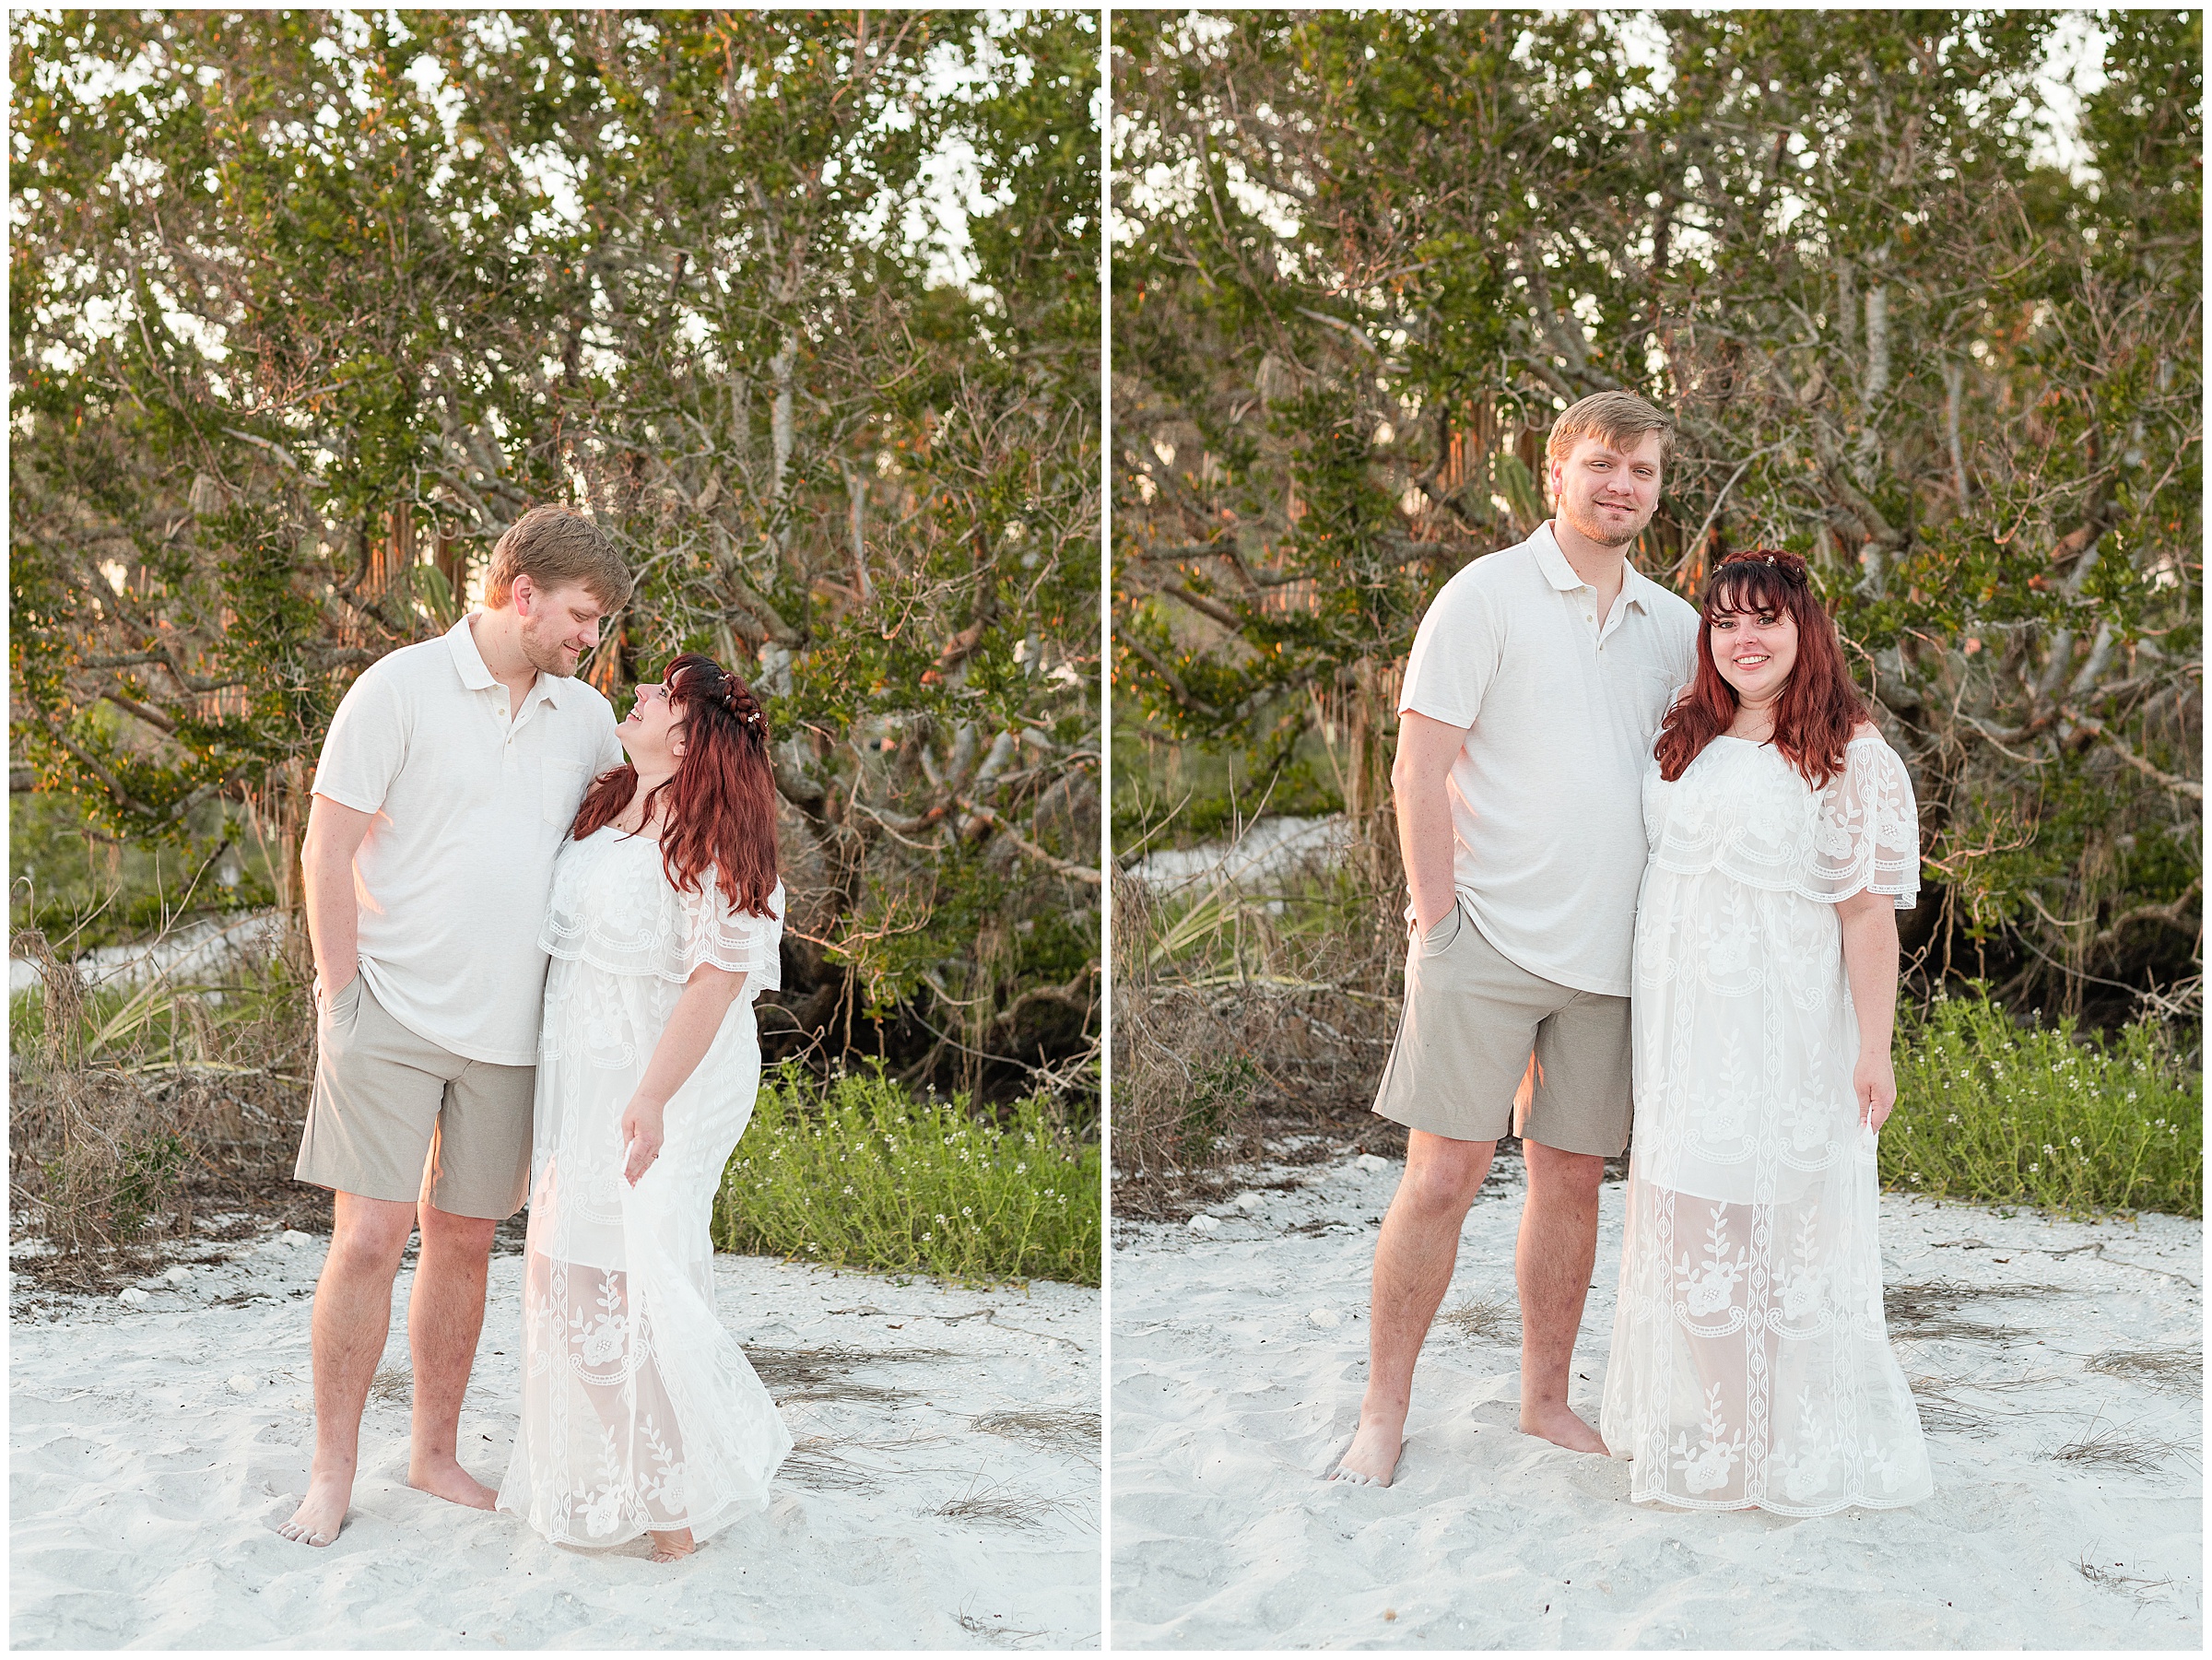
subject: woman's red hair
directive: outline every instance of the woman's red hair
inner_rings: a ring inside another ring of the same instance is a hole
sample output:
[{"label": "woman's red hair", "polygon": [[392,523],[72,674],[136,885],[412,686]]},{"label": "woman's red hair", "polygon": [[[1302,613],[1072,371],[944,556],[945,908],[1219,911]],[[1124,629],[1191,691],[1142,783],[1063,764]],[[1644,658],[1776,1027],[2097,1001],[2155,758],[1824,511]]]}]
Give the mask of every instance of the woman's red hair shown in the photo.
[{"label": "woman's red hair", "polygon": [[1715,570],[1705,591],[1698,635],[1696,677],[1665,717],[1654,748],[1664,780],[1676,781],[1714,737],[1725,733],[1735,718],[1740,700],[1718,670],[1710,642],[1712,621],[1721,614],[1787,613],[1797,625],[1797,654],[1791,675],[1777,702],[1772,744],[1818,790],[1842,771],[1848,739],[1867,716],[1864,700],[1849,675],[1835,626],[1814,592],[1806,564],[1794,553],[1761,548],[1732,555]]},{"label": "woman's red hair", "polygon": [[[673,777],[649,794],[644,810],[650,822],[655,795],[668,795],[659,837],[665,874],[678,891],[699,892],[700,873],[712,867],[731,907],[741,913],[772,916],[769,901],[778,879],[773,782],[765,714],[747,684],[701,653],[686,653],[674,658],[666,672],[670,704],[680,712],[685,748]],[[639,781],[635,767],[627,763],[597,777],[584,795],[570,834],[579,842],[616,819],[632,801]]]}]

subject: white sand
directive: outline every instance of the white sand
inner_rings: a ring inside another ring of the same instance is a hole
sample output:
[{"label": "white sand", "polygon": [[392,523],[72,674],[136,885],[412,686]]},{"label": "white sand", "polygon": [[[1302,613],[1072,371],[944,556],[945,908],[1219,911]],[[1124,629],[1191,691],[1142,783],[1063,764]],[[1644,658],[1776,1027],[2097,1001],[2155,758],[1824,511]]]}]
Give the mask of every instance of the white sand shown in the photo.
[{"label": "white sand", "polygon": [[[726,1255],[716,1261],[719,1308],[747,1349],[947,1350],[939,1359],[870,1359],[832,1372],[899,1397],[807,1401],[777,1390],[800,1448],[765,1513],[720,1532],[688,1563],[651,1565],[641,1542],[606,1554],[550,1546],[512,1517],[458,1509],[405,1487],[407,1271],[400,1276],[391,1344],[364,1423],[363,1466],[344,1535],[326,1551],[289,1543],[274,1533],[301,1494],[311,1446],[308,1298],[325,1242],[296,1233],[270,1240],[132,1306],[112,1298],[53,1301],[30,1296],[17,1275],[11,1360],[10,1640],[14,1647],[910,1648],[1096,1645],[1101,1630],[1098,1442],[1050,1445],[976,1427],[975,1419],[1007,1410],[1099,1412],[1100,1294],[1054,1284],[980,1292]],[[463,1463],[496,1487],[512,1451],[519,1382],[519,1254],[494,1257],[489,1315],[460,1431]],[[1015,1502],[1016,1519],[924,1513],[965,1495]]]},{"label": "white sand", "polygon": [[[1886,1283],[1954,1282],[1983,1293],[1957,1302],[1948,1336],[1894,1337],[1928,1430],[1937,1492],[1916,1508],[1799,1520],[1750,1512],[1691,1513],[1629,1503],[1626,1463],[1569,1453],[1517,1432],[1518,1333],[1511,1259],[1524,1191],[1517,1163],[1488,1184],[1468,1218],[1447,1312],[1475,1298],[1502,1302],[1512,1324],[1505,1338],[1478,1339],[1441,1322],[1424,1352],[1396,1485],[1365,1489],[1318,1479],[1351,1436],[1366,1373],[1367,1303],[1374,1232],[1401,1166],[1372,1158],[1250,1174],[1254,1184],[1296,1175],[1313,1184],[1214,1207],[1219,1227],[1124,1226],[1112,1261],[1112,1632],[1115,1647],[2202,1648],[2201,1385],[2165,1391],[2086,1367],[2114,1350],[2203,1350],[2201,1225],[2171,1218],[2082,1226],[1906,1198],[1883,1201]],[[1609,1183],[1571,1403],[1594,1424],[1609,1343],[1624,1195]],[[2071,1443],[2112,1428],[2163,1449],[2148,1472],[2053,1456]],[[2025,1285],[2056,1289],[2005,1299],[1987,1293]]]}]

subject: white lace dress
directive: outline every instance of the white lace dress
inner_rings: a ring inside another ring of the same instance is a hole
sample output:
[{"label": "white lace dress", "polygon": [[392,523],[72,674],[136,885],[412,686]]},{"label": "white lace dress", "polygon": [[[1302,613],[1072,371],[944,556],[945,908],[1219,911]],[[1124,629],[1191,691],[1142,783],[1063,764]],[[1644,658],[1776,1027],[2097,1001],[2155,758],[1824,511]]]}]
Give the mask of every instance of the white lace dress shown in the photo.
[{"label": "white lace dress", "polygon": [[[550,953],[535,1086],[533,1160],[524,1291],[524,1370],[520,1435],[497,1502],[556,1542],[603,1547],[686,1526],[699,1538],[765,1503],[769,1481],[793,1444],[773,1403],[713,1307],[710,1210],[725,1165],[751,1114],[761,1069],[752,1000],[778,984],[782,887],[771,898],[776,919],[733,913],[709,869],[699,894],[680,893],[665,879],[658,842],[606,828],[560,851],[540,945]],[[624,1179],[619,1122],[692,970],[703,963],[746,974],[746,983],[703,1059],[665,1106],[663,1152],[633,1189]]]},{"label": "white lace dress", "polygon": [[1918,873],[1916,807],[1903,764],[1879,736],[1866,732],[1848,745],[1845,771],[1817,794],[1772,747],[1717,737],[1672,784],[1648,771],[1642,797],[1649,856],[1637,914],[1632,998],[1634,1121],[1619,1293],[1600,1429],[1609,1449],[1631,1458],[1630,1498],[1694,1508],[1759,1508],[1796,1516],[1910,1504],[1933,1491],[1915,1405],[1887,1339],[1877,1239],[1877,1138],[1860,1124],[1851,1080],[1860,1042],[1841,951],[1838,902],[1865,889],[1913,904]]}]

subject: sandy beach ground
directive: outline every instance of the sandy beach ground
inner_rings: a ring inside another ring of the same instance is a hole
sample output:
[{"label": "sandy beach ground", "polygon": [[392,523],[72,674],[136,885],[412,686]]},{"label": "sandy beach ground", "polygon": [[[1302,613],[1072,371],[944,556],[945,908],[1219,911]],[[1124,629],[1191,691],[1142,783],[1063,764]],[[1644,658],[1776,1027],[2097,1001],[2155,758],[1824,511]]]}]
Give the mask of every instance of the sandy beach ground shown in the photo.
[{"label": "sandy beach ground", "polygon": [[[1928,1432],[1937,1492],[1917,1508],[1800,1520],[1751,1512],[1691,1513],[1629,1503],[1626,1463],[1569,1453],[1517,1432],[1518,1323],[1511,1260],[1524,1192],[1518,1162],[1502,1161],[1467,1218],[1455,1279],[1418,1372],[1406,1452],[1393,1489],[1363,1489],[1320,1479],[1352,1434],[1365,1377],[1369,1277],[1376,1229],[1402,1167],[1362,1155],[1245,1171],[1246,1188],[1191,1225],[1123,1224],[1112,1261],[1113,1644],[1127,1648],[1449,1647],[2201,1649],[2202,1645],[2202,1226],[2169,1217],[2086,1225],[1888,1195],[1881,1219],[1892,1334]],[[1611,1182],[1570,1402],[1594,1424],[1611,1333],[1624,1193]]]},{"label": "sandy beach ground", "polygon": [[[311,1443],[308,1301],[325,1241],[271,1230],[254,1241],[181,1251],[177,1281],[142,1280],[143,1298],[53,1298],[12,1276],[9,1641],[14,1647],[943,1648],[1095,1646],[1100,1639],[1099,1293],[1054,1284],[978,1291],[724,1255],[716,1260],[718,1306],[777,1397],[799,1444],[766,1512],[721,1532],[687,1563],[653,1566],[639,1543],[603,1554],[548,1545],[513,1517],[464,1511],[404,1485],[408,1385],[403,1316],[413,1261],[399,1277],[392,1337],[365,1419],[362,1471],[345,1533],[327,1551],[290,1544],[274,1533],[302,1492]],[[494,1256],[486,1334],[460,1427],[463,1463],[496,1487],[512,1450],[520,1380],[519,1254]]]}]

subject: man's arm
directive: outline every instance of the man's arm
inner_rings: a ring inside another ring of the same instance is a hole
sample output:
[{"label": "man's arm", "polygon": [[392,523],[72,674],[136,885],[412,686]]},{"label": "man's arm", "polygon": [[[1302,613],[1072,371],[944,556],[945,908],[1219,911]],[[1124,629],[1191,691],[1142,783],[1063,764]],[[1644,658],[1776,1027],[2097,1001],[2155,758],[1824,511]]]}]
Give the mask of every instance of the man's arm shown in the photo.
[{"label": "man's arm", "polygon": [[1471,727],[1458,727],[1407,710],[1400,714],[1400,738],[1391,774],[1403,860],[1419,931],[1424,934],[1451,911],[1455,903],[1453,825],[1447,788],[1449,775]]},{"label": "man's arm", "polygon": [[327,1001],[358,973],[358,906],[352,861],[374,817],[319,794],[312,795],[301,854],[303,898],[316,970]]}]

